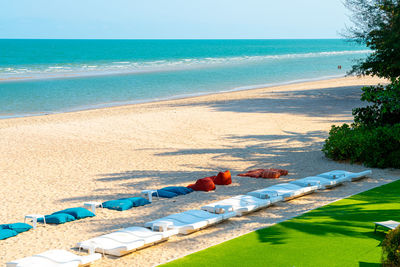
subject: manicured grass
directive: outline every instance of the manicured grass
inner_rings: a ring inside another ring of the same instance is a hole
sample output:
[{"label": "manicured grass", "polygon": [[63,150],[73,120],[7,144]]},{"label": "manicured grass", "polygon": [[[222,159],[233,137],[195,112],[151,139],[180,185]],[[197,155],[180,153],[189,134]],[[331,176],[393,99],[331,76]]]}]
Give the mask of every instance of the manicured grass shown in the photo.
[{"label": "manicured grass", "polygon": [[221,244],[187,256],[166,264],[166,266],[284,266],[292,267],[331,266],[358,266],[362,267],[373,266],[380,266],[381,249],[380,244],[386,234],[380,229],[375,235],[373,222],[377,221],[394,220],[400,221],[400,181],[391,183],[336,202],[309,212],[300,216],[268,228],[262,229]]}]

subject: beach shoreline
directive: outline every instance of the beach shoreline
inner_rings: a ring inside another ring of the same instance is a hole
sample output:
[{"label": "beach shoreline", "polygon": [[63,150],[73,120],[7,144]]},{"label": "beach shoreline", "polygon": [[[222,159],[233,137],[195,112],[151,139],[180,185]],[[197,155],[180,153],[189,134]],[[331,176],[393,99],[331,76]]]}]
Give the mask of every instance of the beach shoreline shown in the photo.
[{"label": "beach shoreline", "polygon": [[0,116],[0,121],[5,120],[23,118],[28,118],[44,116],[50,116],[54,115],[76,113],[90,111],[98,111],[116,108],[126,108],[150,104],[150,105],[172,101],[184,101],[186,100],[191,101],[201,97],[216,96],[233,93],[257,90],[266,90],[298,84],[300,85],[310,83],[326,82],[330,81],[335,82],[343,79],[347,80],[348,79],[375,81],[385,84],[387,81],[383,79],[370,77],[365,77],[361,78],[356,76],[345,76],[342,75],[338,76],[331,76],[315,78],[286,81],[287,82],[272,83],[239,87],[228,90],[212,92],[204,92],[174,96],[158,99],[150,99],[136,100],[113,103],[107,103],[91,105],[84,107],[76,108],[62,111],[46,112],[35,114],[22,114],[16,115]]},{"label": "beach shoreline", "polygon": [[[173,95],[168,97],[148,99],[144,99],[115,102],[98,104],[90,104],[86,106],[72,108],[65,110],[45,112],[36,113],[32,113],[9,115],[0,115],[0,120],[7,119],[29,117],[43,116],[50,115],[67,113],[101,109],[106,108],[120,107],[127,106],[151,103],[157,103],[167,101],[179,100],[199,97],[201,96],[205,96],[222,94],[234,92],[245,91],[259,89],[265,89],[269,88],[301,83],[314,82],[332,80],[338,79],[347,77],[344,75],[332,75],[330,76],[326,76],[314,78],[302,79],[291,80],[282,82],[270,83],[255,85],[241,86],[226,90],[211,92],[204,92],[192,93]],[[63,78],[58,77],[52,79],[65,79],[65,77]],[[72,79],[76,77],[67,77],[67,79]],[[7,81],[3,81],[0,78],[0,82],[9,82]],[[18,79],[13,79],[13,81],[18,81]],[[127,74],[119,74],[122,75],[129,75]],[[114,75],[107,75],[110,76],[116,76]]]},{"label": "beach shoreline", "polygon": [[[152,204],[122,212],[98,209],[96,217],[56,226],[46,225],[0,242],[0,264],[20,258],[43,252],[49,249],[72,249],[81,241],[130,226],[142,226],[146,222],[174,213],[199,208],[204,204],[272,185],[336,169],[359,171],[366,169],[362,165],[334,162],[324,157],[321,148],[332,124],[352,123],[351,109],[364,104],[360,101],[361,87],[386,82],[375,78],[346,77],[342,78],[212,94],[194,97],[39,116],[0,119],[0,164],[2,168],[0,193],[5,204],[0,206],[1,224],[22,221],[25,214],[48,214],[62,209],[80,206],[86,201],[103,201],[136,195],[143,189],[155,189],[170,185],[185,186],[200,178],[206,177],[228,169],[233,173],[233,184],[228,186],[218,186],[216,190],[208,193],[197,192],[171,199],[156,200]],[[125,266],[129,265],[154,266],[287,219],[344,197],[399,179],[399,171],[390,169],[374,169],[371,178],[307,196],[231,220],[187,236],[172,237],[170,241],[119,258],[105,257],[97,266]],[[238,178],[236,174],[249,169],[271,167],[289,169],[289,176],[274,180],[246,178]]]}]

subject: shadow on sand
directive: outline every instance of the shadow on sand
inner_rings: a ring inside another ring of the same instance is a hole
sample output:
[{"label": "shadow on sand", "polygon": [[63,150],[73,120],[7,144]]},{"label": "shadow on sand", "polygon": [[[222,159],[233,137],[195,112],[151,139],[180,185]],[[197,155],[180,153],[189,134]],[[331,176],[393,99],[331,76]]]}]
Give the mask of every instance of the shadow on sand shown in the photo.
[{"label": "shadow on sand", "polygon": [[[317,166],[313,169],[309,169],[309,158],[324,158],[321,150],[322,140],[327,137],[327,132],[321,131],[312,131],[305,133],[284,130],[282,135],[228,135],[224,137],[226,141],[221,149],[212,147],[199,149],[170,149],[170,151],[155,154],[156,157],[164,157],[194,155],[211,155],[212,162],[206,166],[193,166],[182,161],[181,166],[195,169],[195,171],[160,171],[155,168],[151,170],[132,170],[121,172],[100,174],[95,180],[99,185],[97,190],[90,195],[67,198],[59,200],[63,202],[101,201],[134,196],[144,189],[157,189],[165,186],[176,185],[176,181],[185,186],[201,178],[213,175],[228,168],[226,162],[233,161],[246,163],[247,168],[239,169],[230,169],[234,178],[256,189],[258,184],[256,180],[251,178],[239,178],[235,175],[253,168],[268,167],[281,167],[289,170],[292,175],[299,173],[312,175],[319,171]],[[332,116],[346,116],[351,114],[351,109],[361,104],[359,99],[361,93],[360,86],[308,90],[286,91],[276,93],[270,92],[265,93],[265,97],[258,98],[222,101],[211,101],[190,103],[189,106],[206,106],[219,111],[243,113],[285,113],[296,114],[314,117],[325,117],[327,121]],[[100,232],[131,226],[133,221],[138,224],[154,219],[154,214],[168,214],[198,207],[199,202],[210,202],[218,198],[214,193],[194,192],[194,198],[182,196],[176,198],[161,200],[140,208],[145,210],[140,217],[134,215],[135,208],[126,212],[123,216],[116,216],[119,212],[113,211],[115,219],[103,223],[101,227],[92,230]],[[217,186],[218,197],[224,196],[228,197],[245,193],[238,183],[227,187]],[[276,183],[288,181],[285,177],[277,181],[265,181],[265,186]],[[271,239],[266,239],[265,242],[279,242],[279,234]],[[107,183],[117,183],[118,187],[112,190],[108,188]],[[295,142],[302,145],[293,146],[287,145]],[[174,104],[173,107],[185,106],[178,104]],[[131,193],[126,193],[127,188],[131,189]],[[120,188],[125,188],[122,194]],[[127,218],[126,214],[133,214]],[[256,212],[253,216],[257,216]]]},{"label": "shadow on sand", "polygon": [[345,87],[339,87],[319,89],[286,91],[274,92],[273,91],[264,93],[266,97],[260,97],[244,99],[235,99],[215,101],[207,101],[176,105],[176,107],[183,106],[205,106],[220,111],[243,113],[266,113],[295,114],[312,117],[326,117],[329,121],[329,117],[338,116],[338,117],[351,115],[351,110],[362,105],[360,99],[361,93],[360,86],[347,86]]}]

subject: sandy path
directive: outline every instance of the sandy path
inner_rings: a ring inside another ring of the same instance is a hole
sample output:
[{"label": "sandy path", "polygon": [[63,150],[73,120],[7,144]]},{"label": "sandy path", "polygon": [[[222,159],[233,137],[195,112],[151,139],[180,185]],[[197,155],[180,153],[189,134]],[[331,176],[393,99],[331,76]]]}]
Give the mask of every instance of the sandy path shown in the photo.
[{"label": "sandy path", "polygon": [[[203,204],[277,183],[336,169],[355,171],[364,170],[362,166],[334,162],[325,158],[320,150],[331,124],[351,121],[351,109],[359,104],[360,86],[366,84],[376,84],[378,80],[370,78],[359,79],[351,77],[341,79],[313,82],[169,101],[37,117],[0,120],[0,175],[2,203],[0,207],[0,223],[9,223],[23,220],[24,215],[30,213],[49,213],[66,208],[82,205],[85,200],[106,200],[133,195],[147,188],[157,188],[167,185],[186,185],[200,178],[215,174],[220,170],[230,169],[234,175],[246,169],[268,167],[280,167],[288,169],[290,174],[286,179],[268,180],[234,177],[234,183],[210,193],[197,192],[173,199],[157,201],[150,205],[123,212],[100,210],[96,217],[56,226],[46,226],[0,242],[0,263],[56,248],[67,249],[74,247],[77,242],[124,227],[140,225],[149,220],[192,208],[198,208]],[[293,216],[340,198],[398,179],[400,171],[374,169],[372,178],[282,204],[241,218],[236,218],[219,225],[191,235],[171,238],[169,242],[117,259],[109,257],[101,261],[101,266],[151,266],[196,251]]]}]

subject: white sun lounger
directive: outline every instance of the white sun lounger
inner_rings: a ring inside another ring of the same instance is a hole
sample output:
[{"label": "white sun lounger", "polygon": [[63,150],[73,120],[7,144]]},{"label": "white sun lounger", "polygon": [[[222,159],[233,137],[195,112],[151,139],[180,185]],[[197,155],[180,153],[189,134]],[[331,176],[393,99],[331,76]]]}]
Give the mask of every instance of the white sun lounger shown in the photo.
[{"label": "white sun lounger", "polygon": [[391,220],[388,221],[378,222],[373,223],[375,224],[375,227],[374,232],[376,232],[378,226],[383,226],[381,227],[387,228],[392,230],[396,228],[400,225],[400,222],[395,221]]},{"label": "white sun lounger", "polygon": [[335,170],[333,171],[332,171],[324,173],[317,175],[317,176],[329,179],[337,179],[347,181],[355,181],[363,178],[371,174],[372,172],[373,171],[369,170],[357,173],[354,173],[342,170]]},{"label": "white sun lounger", "polygon": [[285,201],[308,194],[315,192],[318,188],[318,186],[316,185],[303,187],[298,185],[287,183],[281,183],[283,184],[279,184],[268,187],[263,189],[257,190],[247,193],[247,195],[249,195],[260,198],[264,199],[268,199],[272,197],[282,197]]},{"label": "white sun lounger", "polygon": [[236,216],[236,212],[232,212],[232,211],[221,214],[215,214],[211,213],[201,210],[190,210],[180,213],[173,214],[147,223],[146,222],[145,227],[150,228],[154,231],[177,230],[181,234],[189,234],[193,232],[217,223],[230,218]]},{"label": "white sun lounger", "polygon": [[120,230],[84,241],[77,244],[80,249],[89,250],[87,251],[94,250],[101,253],[107,254],[119,257],[139,249],[158,243],[162,242],[169,238],[169,237],[178,233],[179,232],[175,230],[171,230],[163,232],[155,232],[143,227],[131,227]]},{"label": "white sun lounger", "polygon": [[241,216],[244,214],[263,208],[267,207],[271,205],[271,201],[267,199],[262,199],[247,195],[239,195],[231,198],[212,203],[201,207],[201,209],[211,213],[215,213],[219,214],[227,212],[231,212],[233,211],[237,213],[237,216]]},{"label": "white sun lounger", "polygon": [[33,267],[31,266],[40,267],[57,267],[55,266],[69,267],[88,266],[93,262],[101,258],[101,254],[97,253],[91,254],[87,256],[79,256],[73,253],[63,250],[50,250],[43,253],[24,258],[10,262],[6,263],[6,267]]},{"label": "white sun lounger", "polygon": [[290,183],[305,187],[306,186],[318,186],[318,189],[322,190],[333,187],[338,186],[345,182],[345,180],[343,179],[330,179],[317,176],[312,176],[300,179],[290,182]]}]

